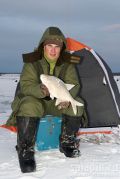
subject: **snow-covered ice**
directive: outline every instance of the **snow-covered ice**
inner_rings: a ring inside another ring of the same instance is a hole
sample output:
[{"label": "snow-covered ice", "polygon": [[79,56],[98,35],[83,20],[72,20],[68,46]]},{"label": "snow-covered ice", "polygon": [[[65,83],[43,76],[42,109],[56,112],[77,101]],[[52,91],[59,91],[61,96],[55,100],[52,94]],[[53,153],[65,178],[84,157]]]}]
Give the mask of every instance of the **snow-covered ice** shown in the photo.
[{"label": "snow-covered ice", "polygon": [[[86,142],[82,141],[80,145],[81,157],[73,159],[64,157],[64,154],[60,153],[58,149],[54,149],[40,152],[41,151],[36,151],[35,158],[36,158],[37,170],[36,172],[32,173],[25,174],[21,173],[19,166],[17,155],[15,148],[16,142],[16,134],[4,128],[0,128],[0,179],[58,179],[102,179],[111,178],[113,179],[120,178],[120,147],[119,143],[109,142],[100,143]],[[4,75],[0,76],[0,124],[4,124],[8,118],[11,112],[10,104],[13,99],[16,86],[20,76],[16,74],[12,75]]]}]

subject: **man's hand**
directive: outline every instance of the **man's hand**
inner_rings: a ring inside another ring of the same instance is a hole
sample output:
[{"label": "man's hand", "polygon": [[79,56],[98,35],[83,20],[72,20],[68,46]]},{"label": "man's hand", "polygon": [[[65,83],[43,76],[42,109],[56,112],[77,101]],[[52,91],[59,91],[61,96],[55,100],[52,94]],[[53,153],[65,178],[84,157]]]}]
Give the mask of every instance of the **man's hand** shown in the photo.
[{"label": "man's hand", "polygon": [[70,103],[71,102],[65,101],[63,102],[61,102],[58,106],[59,111],[60,110],[63,109],[67,109],[69,107]]},{"label": "man's hand", "polygon": [[48,88],[43,84],[40,84],[40,88],[43,93],[45,96],[45,97],[50,95]]}]

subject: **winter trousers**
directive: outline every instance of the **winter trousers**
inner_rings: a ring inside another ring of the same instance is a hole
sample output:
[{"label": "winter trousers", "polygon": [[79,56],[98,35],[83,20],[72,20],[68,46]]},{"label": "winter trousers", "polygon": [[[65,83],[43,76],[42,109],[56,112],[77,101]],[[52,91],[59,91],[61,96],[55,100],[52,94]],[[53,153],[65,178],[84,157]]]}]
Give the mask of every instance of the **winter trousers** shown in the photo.
[{"label": "winter trousers", "polygon": [[[70,108],[58,110],[57,106],[55,106],[55,100],[51,100],[50,98],[50,100],[42,99],[35,98],[31,96],[27,96],[23,98],[19,106],[19,108],[17,112],[17,116],[32,117],[40,117],[40,118],[46,115],[62,116],[60,115],[64,114],[70,116],[74,116],[74,113],[71,105],[68,107]],[[79,108],[77,105],[77,115],[75,115],[76,117],[79,116],[79,117],[83,115],[84,110],[84,106],[80,106]],[[84,102],[78,97],[75,99],[80,102]]]}]

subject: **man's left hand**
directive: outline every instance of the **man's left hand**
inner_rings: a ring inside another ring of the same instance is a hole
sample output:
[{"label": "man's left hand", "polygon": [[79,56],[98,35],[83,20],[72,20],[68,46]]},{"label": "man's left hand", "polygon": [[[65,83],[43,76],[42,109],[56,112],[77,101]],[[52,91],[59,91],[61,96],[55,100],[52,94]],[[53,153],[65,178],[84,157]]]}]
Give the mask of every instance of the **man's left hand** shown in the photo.
[{"label": "man's left hand", "polygon": [[71,102],[66,101],[65,102],[61,102],[58,106],[58,107],[59,110],[63,109],[67,109],[69,107],[70,103]]}]

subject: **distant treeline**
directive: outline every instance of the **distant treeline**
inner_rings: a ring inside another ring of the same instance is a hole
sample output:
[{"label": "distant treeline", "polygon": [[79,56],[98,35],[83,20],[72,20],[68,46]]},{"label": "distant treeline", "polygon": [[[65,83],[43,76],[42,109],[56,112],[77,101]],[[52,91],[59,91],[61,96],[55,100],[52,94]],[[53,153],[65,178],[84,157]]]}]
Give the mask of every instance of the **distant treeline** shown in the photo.
[{"label": "distant treeline", "polygon": [[[16,72],[17,73],[2,73],[4,72],[0,73],[0,76],[4,74],[21,74]],[[120,76],[120,72],[116,73],[113,73],[113,76]]]},{"label": "distant treeline", "polygon": [[113,76],[120,76],[120,73],[113,73]]},{"label": "distant treeline", "polygon": [[4,74],[21,74],[19,73],[0,73],[0,76]]}]

